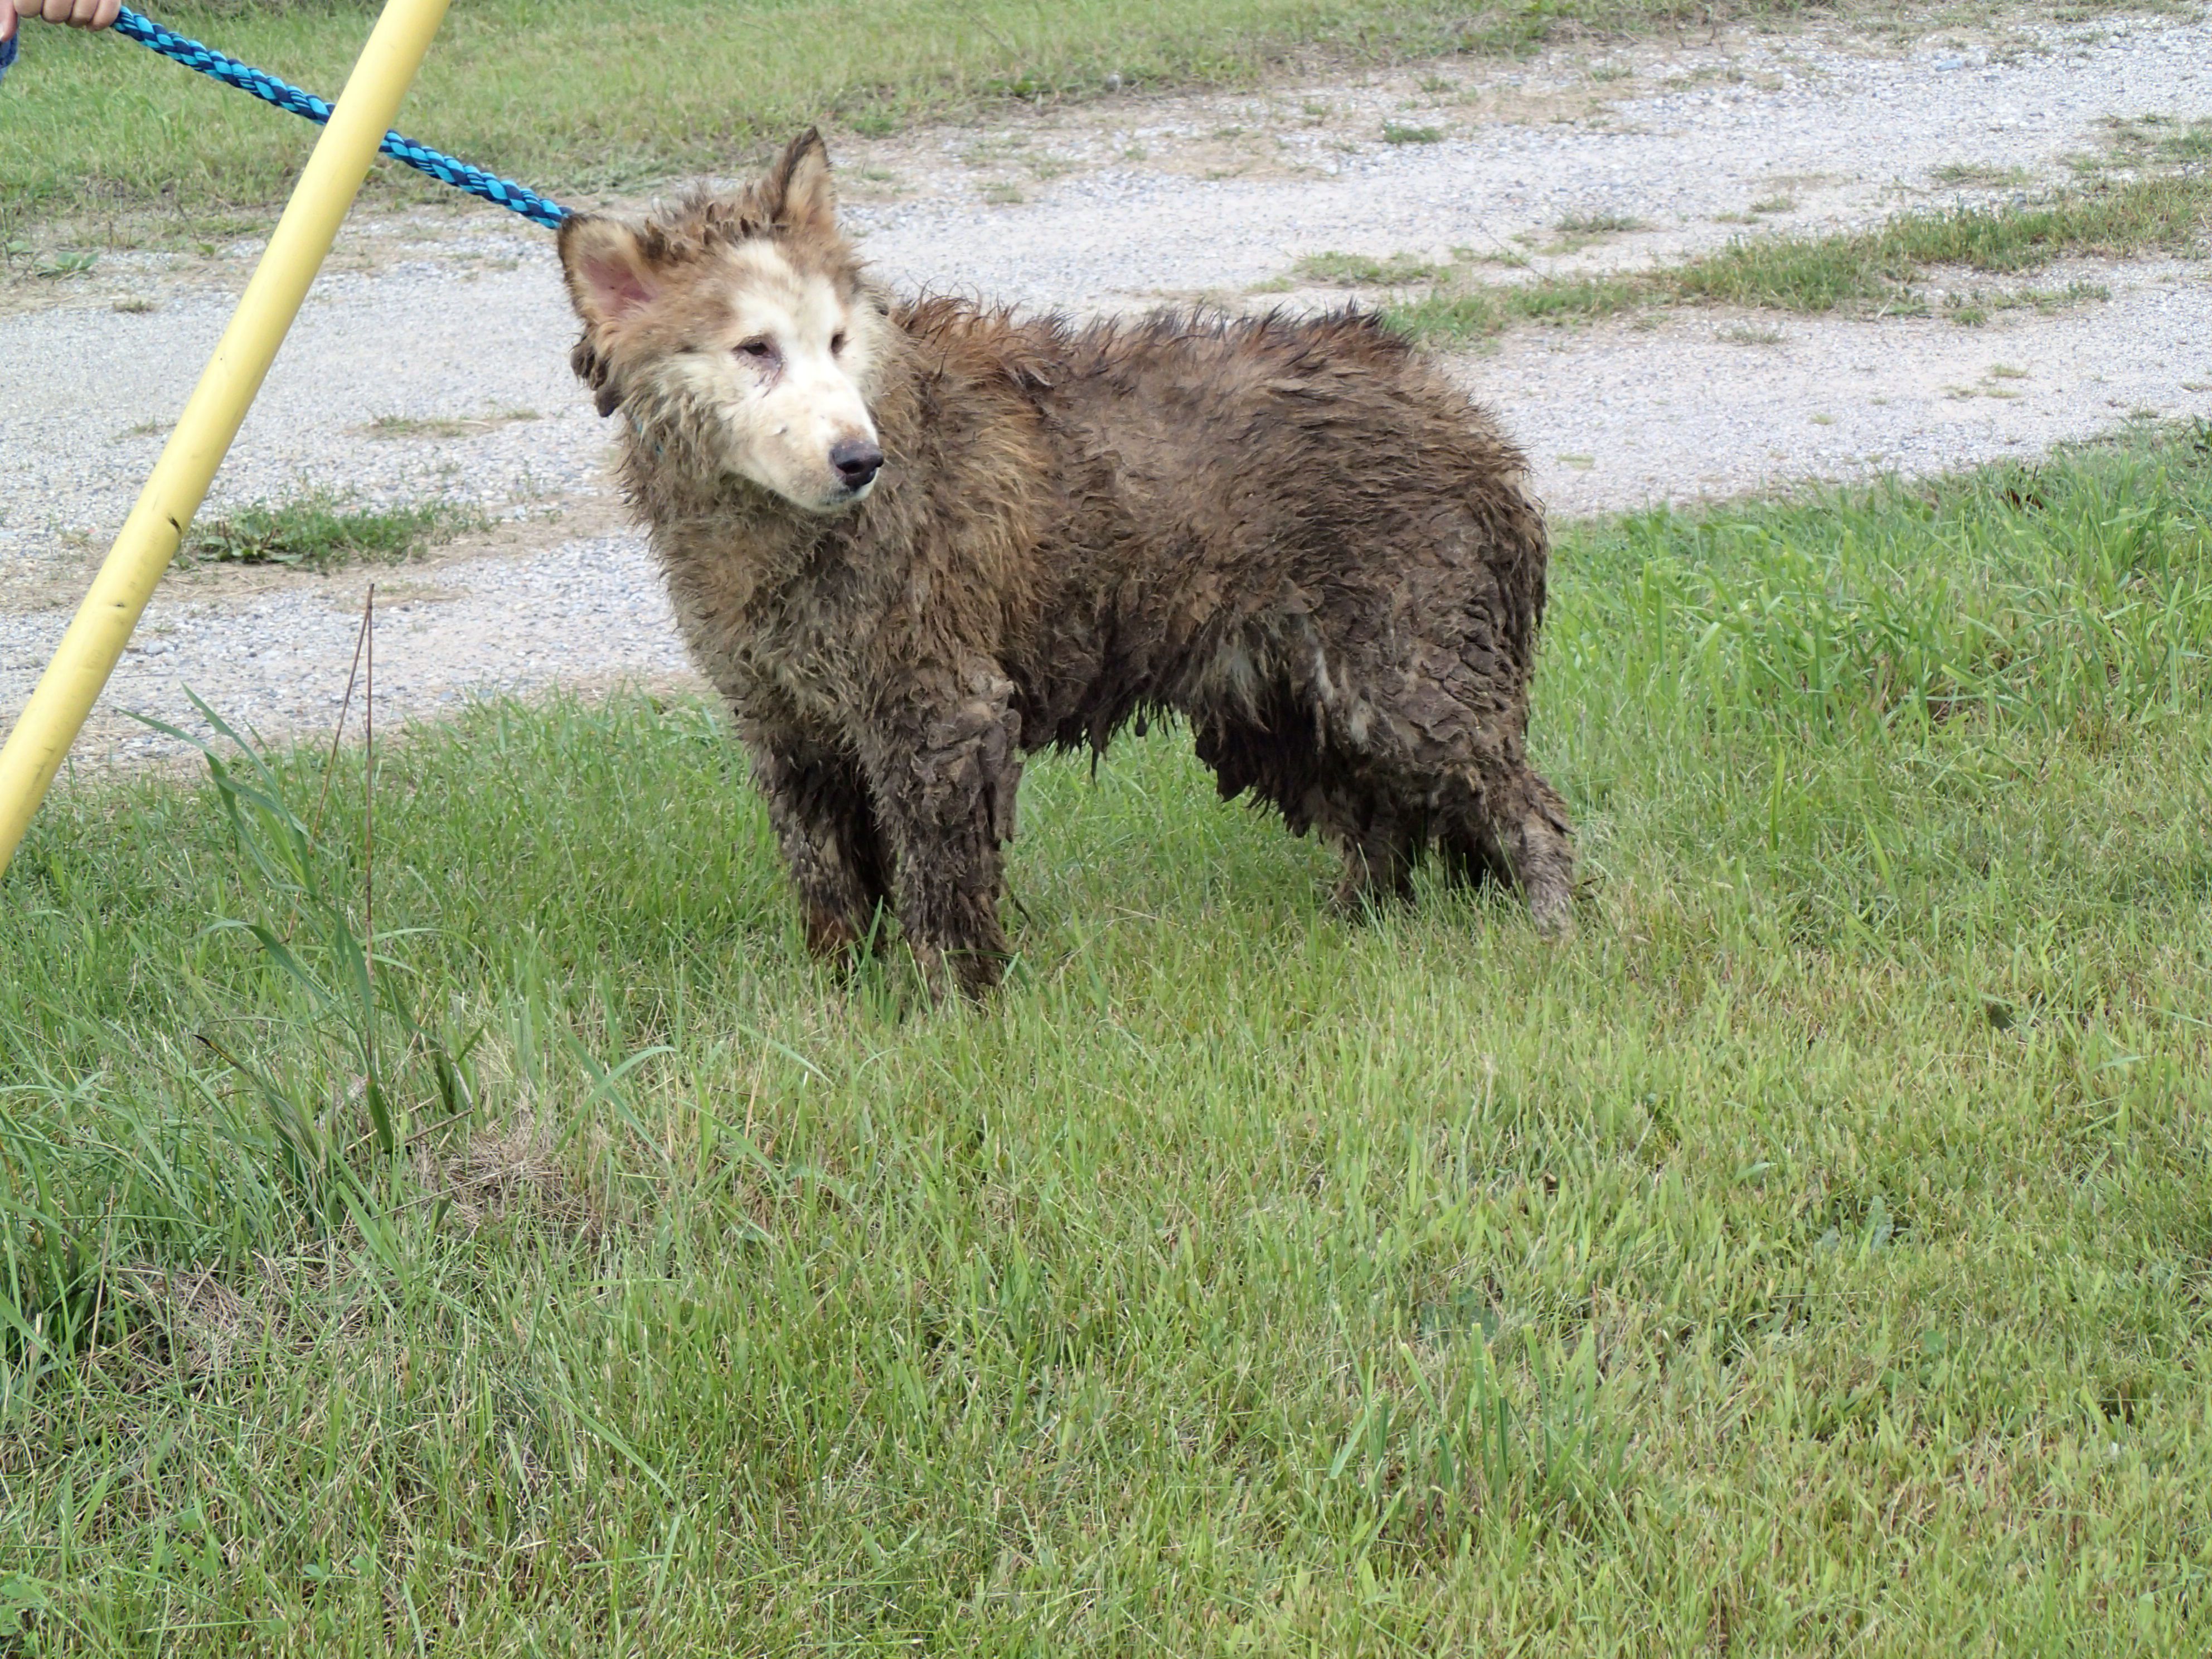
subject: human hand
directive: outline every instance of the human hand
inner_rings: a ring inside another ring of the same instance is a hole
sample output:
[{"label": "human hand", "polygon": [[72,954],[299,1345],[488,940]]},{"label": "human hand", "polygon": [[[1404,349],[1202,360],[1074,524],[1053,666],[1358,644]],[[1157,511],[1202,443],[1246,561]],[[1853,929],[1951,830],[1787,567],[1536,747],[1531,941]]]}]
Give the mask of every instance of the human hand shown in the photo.
[{"label": "human hand", "polygon": [[120,9],[121,0],[0,0],[0,41],[13,39],[16,33],[18,15],[88,29],[103,29],[113,23]]}]

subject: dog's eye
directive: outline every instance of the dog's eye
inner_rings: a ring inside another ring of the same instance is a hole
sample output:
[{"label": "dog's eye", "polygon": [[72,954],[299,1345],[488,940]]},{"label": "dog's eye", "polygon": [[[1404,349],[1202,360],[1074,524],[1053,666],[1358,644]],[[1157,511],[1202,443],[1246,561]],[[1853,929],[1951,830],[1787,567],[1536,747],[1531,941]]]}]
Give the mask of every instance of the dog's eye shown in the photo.
[{"label": "dog's eye", "polygon": [[830,345],[833,355],[842,354],[848,343],[848,335],[842,331],[833,335]]},{"label": "dog's eye", "polygon": [[764,337],[757,337],[742,343],[735,349],[738,354],[761,362],[771,361],[777,354],[773,342]]}]

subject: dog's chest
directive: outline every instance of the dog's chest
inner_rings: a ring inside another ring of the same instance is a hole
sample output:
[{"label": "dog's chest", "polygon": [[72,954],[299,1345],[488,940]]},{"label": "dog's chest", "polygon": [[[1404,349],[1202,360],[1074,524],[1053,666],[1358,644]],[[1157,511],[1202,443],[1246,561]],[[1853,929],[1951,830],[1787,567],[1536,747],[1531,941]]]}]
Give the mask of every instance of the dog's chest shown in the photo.
[{"label": "dog's chest", "polygon": [[783,602],[758,605],[745,635],[744,653],[756,674],[770,681],[805,713],[825,724],[841,728],[848,726],[863,701],[861,688],[867,679],[865,641],[868,632],[851,611],[804,586],[797,586],[777,597]]},{"label": "dog's chest", "polygon": [[825,727],[846,726],[866,682],[866,662],[881,603],[852,568],[820,557],[793,562],[738,540],[676,535],[657,538],[679,628],[700,666],[727,696],[745,702],[755,688],[769,687]]}]

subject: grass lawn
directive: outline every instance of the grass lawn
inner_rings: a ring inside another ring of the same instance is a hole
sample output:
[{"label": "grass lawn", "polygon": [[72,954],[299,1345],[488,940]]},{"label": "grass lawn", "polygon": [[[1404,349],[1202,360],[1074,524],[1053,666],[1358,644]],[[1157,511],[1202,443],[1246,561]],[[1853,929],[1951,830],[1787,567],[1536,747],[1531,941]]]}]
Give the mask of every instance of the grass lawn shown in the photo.
[{"label": "grass lawn", "polygon": [[361,756],[302,752],[213,783],[75,783],[47,805],[0,890],[0,1652],[2172,1654],[2212,1647],[2212,439],[2172,431],[1958,480],[1562,528],[1538,693],[1538,758],[1573,803],[1589,885],[1576,940],[1548,947],[1508,902],[1450,895],[1359,925],[1326,914],[1323,855],[1212,792],[1179,731],[1032,769],[1012,863],[1022,963],[989,1009],[917,1012],[892,961],[843,993],[805,966],[762,810],[714,718],[694,706],[495,706],[389,749],[374,798],[375,986],[364,1002]]},{"label": "grass lawn", "polygon": [[[410,136],[563,198],[690,171],[729,170],[810,121],[841,122],[871,131],[996,101],[1085,95],[1108,87],[1249,83],[1297,54],[1373,63],[1468,51],[1516,51],[1573,31],[1613,34],[1810,11],[1809,0],[457,0],[398,124]],[[264,207],[282,198],[313,143],[313,128],[127,43],[32,26],[0,125],[0,223],[162,205],[194,216]],[[373,7],[352,0],[170,0],[148,9],[161,22],[332,98],[367,33]],[[372,172],[371,192],[418,200],[443,190],[394,164]],[[1867,0],[1856,9],[1873,17],[1905,12],[1904,0]]]}]

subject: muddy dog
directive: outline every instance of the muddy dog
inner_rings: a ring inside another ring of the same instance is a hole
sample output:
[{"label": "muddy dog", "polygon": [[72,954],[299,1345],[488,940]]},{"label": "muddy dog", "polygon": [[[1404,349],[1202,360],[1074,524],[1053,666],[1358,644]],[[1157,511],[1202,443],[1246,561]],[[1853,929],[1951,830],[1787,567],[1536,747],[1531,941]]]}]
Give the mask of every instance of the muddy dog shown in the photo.
[{"label": "muddy dog", "polygon": [[1299,832],[1316,826],[1342,851],[1341,904],[1402,896],[1431,843],[1454,875],[1517,881],[1546,930],[1568,925],[1573,866],[1564,804],[1525,757],[1528,686],[1546,588],[1547,538],[1518,450],[1443,374],[1369,315],[1212,319],[1176,313],[1083,325],[940,298],[894,299],[870,280],[837,226],[827,151],[811,129],[750,189],[692,194],[642,220],[580,215],[562,226],[558,251],[584,332],[571,360],[605,414],[621,414],[622,477],[661,562],[691,653],[730,704],[800,896],[810,949],[841,957],[890,905],[933,992],[993,987],[1008,951],[998,907],[1023,753],[1047,745],[1099,749],[1133,717],[1181,714],[1226,799],[1252,790]]}]

